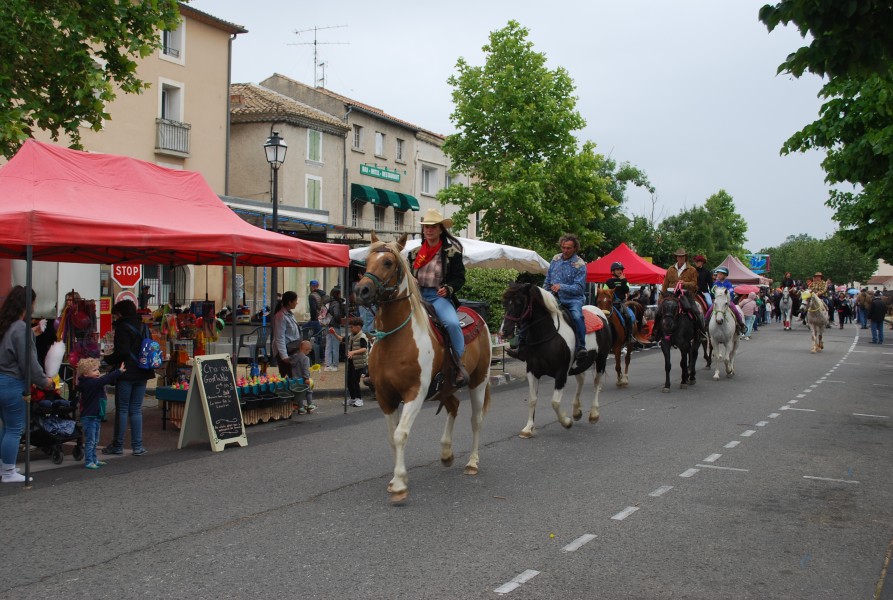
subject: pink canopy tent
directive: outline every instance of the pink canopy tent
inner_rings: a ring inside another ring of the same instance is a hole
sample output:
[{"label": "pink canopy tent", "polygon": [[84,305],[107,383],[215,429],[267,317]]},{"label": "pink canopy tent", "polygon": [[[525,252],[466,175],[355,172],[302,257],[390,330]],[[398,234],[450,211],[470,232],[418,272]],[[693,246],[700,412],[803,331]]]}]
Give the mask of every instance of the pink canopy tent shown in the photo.
[{"label": "pink canopy tent", "polygon": [[624,273],[630,284],[661,284],[667,271],[643,259],[628,247],[625,243],[621,243],[619,246],[606,255],[587,265],[587,282],[603,282],[612,277],[610,266],[613,262],[622,262],[625,268]]},{"label": "pink canopy tent", "polygon": [[728,269],[729,273],[726,279],[734,284],[770,285],[771,279],[763,277],[753,272],[748,268],[736,257],[732,255],[727,255],[726,259],[715,268],[722,266]]}]

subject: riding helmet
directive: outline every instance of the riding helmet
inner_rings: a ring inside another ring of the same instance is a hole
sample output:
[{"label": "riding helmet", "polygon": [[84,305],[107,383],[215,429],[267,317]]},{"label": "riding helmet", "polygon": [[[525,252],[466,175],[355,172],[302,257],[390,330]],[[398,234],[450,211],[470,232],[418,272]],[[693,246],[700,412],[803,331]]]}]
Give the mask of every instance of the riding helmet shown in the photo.
[{"label": "riding helmet", "polygon": [[714,273],[722,273],[726,275],[730,274],[728,268],[724,267],[719,267],[715,269],[714,268]]},{"label": "riding helmet", "polygon": [[624,265],[620,262],[613,262],[610,269],[612,272],[618,269],[623,270],[625,269]]}]

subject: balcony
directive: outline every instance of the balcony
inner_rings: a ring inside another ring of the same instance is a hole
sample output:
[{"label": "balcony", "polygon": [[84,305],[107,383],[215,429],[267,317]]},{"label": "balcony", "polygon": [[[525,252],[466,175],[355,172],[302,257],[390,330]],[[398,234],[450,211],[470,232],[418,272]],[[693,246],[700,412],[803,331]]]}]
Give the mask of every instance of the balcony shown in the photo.
[{"label": "balcony", "polygon": [[189,157],[189,139],[191,124],[160,118],[156,118],[156,143],[155,152],[159,154],[166,154],[181,157]]}]

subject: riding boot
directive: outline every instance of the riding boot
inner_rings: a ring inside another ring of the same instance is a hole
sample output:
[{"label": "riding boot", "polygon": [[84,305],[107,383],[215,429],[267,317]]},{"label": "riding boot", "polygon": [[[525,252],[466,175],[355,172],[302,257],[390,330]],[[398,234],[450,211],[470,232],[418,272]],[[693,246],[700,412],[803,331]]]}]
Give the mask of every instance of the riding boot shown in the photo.
[{"label": "riding boot", "polygon": [[453,387],[457,389],[467,386],[469,381],[469,377],[461,359],[451,347],[450,352],[450,356],[452,360]]},{"label": "riding boot", "polygon": [[526,361],[526,349],[519,345],[517,348],[510,348],[506,349],[506,353],[509,357],[517,359],[517,360]]}]

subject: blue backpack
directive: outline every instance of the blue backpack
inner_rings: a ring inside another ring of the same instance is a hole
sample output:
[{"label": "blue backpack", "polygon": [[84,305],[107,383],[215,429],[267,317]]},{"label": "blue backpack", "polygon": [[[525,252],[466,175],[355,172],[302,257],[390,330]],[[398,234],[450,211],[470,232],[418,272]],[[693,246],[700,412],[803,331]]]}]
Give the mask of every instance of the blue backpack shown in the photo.
[{"label": "blue backpack", "polygon": [[126,323],[131,330],[143,336],[140,346],[139,356],[135,356],[132,352],[131,356],[137,364],[140,369],[153,370],[161,367],[163,363],[163,355],[159,343],[152,338],[147,327],[144,326],[142,332],[139,331],[129,323]]}]

